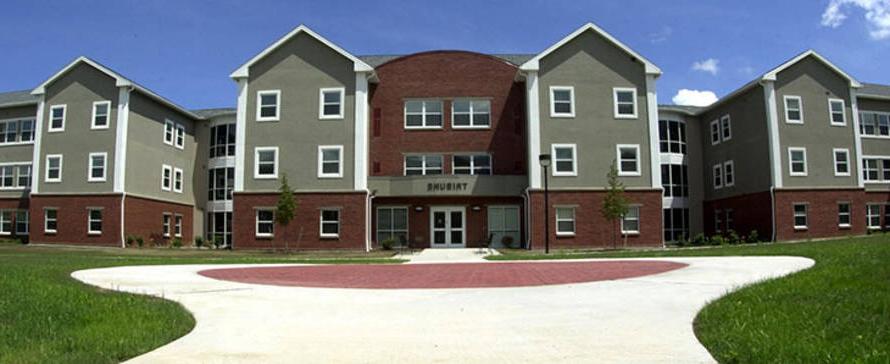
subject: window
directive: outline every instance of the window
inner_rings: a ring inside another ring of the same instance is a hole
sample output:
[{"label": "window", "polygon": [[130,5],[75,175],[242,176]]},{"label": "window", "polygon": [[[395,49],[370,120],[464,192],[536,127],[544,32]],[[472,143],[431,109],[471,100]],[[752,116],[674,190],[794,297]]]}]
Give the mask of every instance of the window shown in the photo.
[{"label": "window", "polygon": [[45,182],[62,182],[62,173],[63,155],[46,155],[46,165],[47,167],[45,177]]},{"label": "window", "polygon": [[407,244],[408,240],[408,209],[403,207],[381,207],[377,209],[377,244],[387,240],[392,240],[401,245]]},{"label": "window", "polygon": [[66,112],[66,105],[55,105],[50,108],[50,121],[49,125],[48,132],[59,132],[64,131],[65,126]]},{"label": "window", "polygon": [[170,120],[165,120],[164,136],[163,140],[165,144],[172,145],[174,144],[175,130],[175,123]]},{"label": "window", "polygon": [[210,147],[209,154],[210,158],[215,158],[231,156],[235,156],[236,136],[236,124],[221,124],[210,128]]},{"label": "window", "polygon": [[14,175],[15,171],[15,167],[11,165],[7,165],[0,167],[0,187],[5,189],[9,189],[16,188],[15,183],[16,180]]},{"label": "window", "polygon": [[162,165],[161,189],[165,191],[171,191],[172,187],[172,177],[173,171],[171,166],[167,165]]},{"label": "window", "polygon": [[31,171],[31,165],[29,164],[9,163],[11,164],[0,164],[0,189],[26,189],[30,188],[31,181],[30,177]]},{"label": "window", "polygon": [[0,210],[0,235],[11,235],[13,228],[13,210]]},{"label": "window", "polygon": [[689,239],[689,210],[686,208],[668,208],[663,210],[664,241],[669,242]]},{"label": "window", "polygon": [[175,215],[174,220],[174,236],[177,237],[182,237],[182,230],[183,216],[181,215]]},{"label": "window", "polygon": [[44,232],[52,234],[57,232],[57,223],[58,211],[53,208],[48,208],[44,210]]},{"label": "window", "polygon": [[168,238],[171,236],[171,215],[167,213],[163,213],[165,214],[162,214],[162,220],[163,224],[162,227],[162,231],[163,237]]},{"label": "window", "polygon": [[208,201],[228,201],[232,200],[232,196],[234,183],[234,167],[229,167],[227,168],[213,168],[208,170],[209,175],[208,178],[209,185],[208,192]]},{"label": "window", "polygon": [[725,217],[725,223],[726,231],[731,231],[733,230],[734,214],[732,209],[728,209],[724,211]]},{"label": "window", "polygon": [[256,212],[256,237],[269,237],[273,236],[274,230],[274,211],[270,209],[257,209]]},{"label": "window", "polygon": [[411,100],[405,102],[404,106],[405,124],[405,129],[442,128],[442,102],[437,100]]},{"label": "window", "polygon": [[845,101],[841,99],[829,99],[828,102],[829,102],[830,124],[837,126],[842,126],[846,125],[845,112]]},{"label": "window", "polygon": [[849,161],[849,153],[848,149],[833,148],[834,162],[834,176],[850,176]]},{"label": "window", "polygon": [[341,146],[318,146],[318,178],[339,178],[343,177],[342,155],[343,147]]},{"label": "window", "polygon": [[453,168],[452,173],[456,175],[489,175],[492,173],[491,166],[491,157],[488,155],[454,155],[452,165]]},{"label": "window", "polygon": [[89,163],[88,167],[89,171],[88,178],[88,182],[106,182],[107,153],[102,152],[100,153],[89,153]]},{"label": "window", "polygon": [[321,88],[319,91],[319,119],[342,119],[344,116],[343,109],[343,103],[345,92],[345,88]]},{"label": "window", "polygon": [[726,161],[723,166],[723,175],[724,173],[723,183],[724,187],[729,187],[734,186],[734,161]]},{"label": "window", "polygon": [[551,102],[550,107],[550,117],[575,117],[574,98],[574,88],[570,86],[550,86],[550,98]]},{"label": "window", "polygon": [[452,128],[486,128],[490,126],[490,100],[454,100],[452,103]]},{"label": "window", "polygon": [[723,224],[722,220],[723,214],[721,210],[715,210],[714,213],[714,230],[716,234],[720,234],[722,231]]},{"label": "window", "polygon": [[575,144],[552,144],[553,166],[552,176],[577,176],[576,148]]},{"label": "window", "polygon": [[183,191],[183,170],[179,168],[174,168],[173,179],[173,191],[178,193],[182,193]]},{"label": "window", "polygon": [[637,106],[636,108],[637,90],[634,88],[613,88],[614,108],[614,117],[617,119],[637,118]]},{"label": "window", "polygon": [[882,161],[882,168],[883,180],[886,181],[890,181],[890,159],[886,159]]},{"label": "window", "polygon": [[640,206],[629,206],[626,214],[622,218],[620,224],[621,232],[624,234],[639,234],[640,230]]},{"label": "window", "polygon": [[870,204],[866,206],[866,216],[867,228],[871,230],[877,229],[881,229],[880,222],[880,205],[874,204]]},{"label": "window", "polygon": [[336,209],[322,209],[320,213],[320,237],[325,238],[335,238],[339,237],[340,225],[340,210]]},{"label": "window", "polygon": [[17,185],[16,187],[24,189],[30,188],[31,182],[31,174],[32,166],[29,164],[25,165],[21,165],[17,166]]},{"label": "window", "polygon": [[5,122],[0,125],[3,129],[1,134],[0,132],[0,137],[3,143],[13,143],[17,142],[18,132],[18,122],[14,121],[9,122]]},{"label": "window", "polygon": [[102,209],[98,208],[88,208],[88,235],[102,235]]},{"label": "window", "polygon": [[725,115],[720,119],[721,135],[721,141],[725,142],[730,140],[732,136],[731,125],[731,119],[729,115]]},{"label": "window", "polygon": [[721,131],[720,132],[719,118],[718,120],[714,120],[710,123],[711,139],[711,143],[712,145],[716,145],[720,143],[720,139]]},{"label": "window", "polygon": [[791,176],[807,176],[806,148],[790,147],[788,149],[789,167],[789,171]]},{"label": "window", "polygon": [[0,144],[31,143],[34,139],[34,119],[24,119],[22,120],[14,120],[0,121]]},{"label": "window", "polygon": [[443,173],[443,157],[440,155],[409,155],[405,157],[404,173],[406,176],[417,175],[439,175]]},{"label": "window", "polygon": [[28,210],[17,210],[15,214],[15,231],[16,235],[20,236],[29,235],[29,214]]},{"label": "window", "polygon": [[786,123],[795,124],[804,124],[803,116],[802,105],[802,100],[800,96],[795,96],[785,95],[784,99]]},{"label": "window", "polygon": [[864,181],[878,181],[879,179],[878,162],[880,161],[877,159],[863,159],[863,177]]},{"label": "window", "polygon": [[573,236],[575,233],[575,211],[574,207],[556,207],[556,212],[555,216],[556,220],[556,235],[561,236]]},{"label": "window", "polygon": [[793,205],[794,229],[799,230],[803,230],[807,229],[808,222],[807,219],[807,212],[808,208],[807,204],[799,203]]},{"label": "window", "polygon": [[185,127],[181,124],[177,124],[175,130],[175,146],[180,149],[184,149],[185,135]]},{"label": "window", "polygon": [[618,161],[618,176],[641,176],[639,157],[639,145],[626,145],[620,144],[616,146]]},{"label": "window", "polygon": [[280,117],[280,90],[266,90],[264,91],[258,91],[257,96],[257,106],[256,117],[257,121],[277,121]]},{"label": "window", "polygon": [[860,131],[862,135],[874,137],[886,137],[890,136],[890,113],[885,113],[865,111],[860,113]]},{"label": "window", "polygon": [[20,142],[33,142],[35,134],[34,131],[35,125],[35,121],[31,119],[27,120],[21,120],[20,125]]},{"label": "window", "polygon": [[851,225],[851,210],[850,203],[846,202],[841,202],[843,203],[838,203],[838,226],[842,228],[849,228]]},{"label": "window", "polygon": [[663,192],[663,197],[688,197],[687,165],[682,164],[661,164],[661,173]]},{"label": "window", "polygon": [[686,126],[684,122],[673,120],[659,120],[659,129],[660,153],[686,154]]},{"label": "window", "polygon": [[884,212],[885,210],[884,218],[885,226],[886,228],[890,228],[890,204],[886,204],[885,207]]},{"label": "window", "polygon": [[255,147],[255,163],[254,179],[277,179],[278,175],[278,147]]},{"label": "window", "polygon": [[717,164],[713,166],[713,186],[715,190],[723,187],[723,173],[722,164]]},{"label": "window", "polygon": [[520,243],[520,223],[519,206],[487,206],[488,216],[488,232],[492,237],[492,246],[505,246],[505,242],[510,240],[514,243]]},{"label": "window", "polygon": [[111,101],[98,101],[93,103],[92,118],[92,122],[91,129],[106,129],[109,127],[109,123],[111,106]]}]

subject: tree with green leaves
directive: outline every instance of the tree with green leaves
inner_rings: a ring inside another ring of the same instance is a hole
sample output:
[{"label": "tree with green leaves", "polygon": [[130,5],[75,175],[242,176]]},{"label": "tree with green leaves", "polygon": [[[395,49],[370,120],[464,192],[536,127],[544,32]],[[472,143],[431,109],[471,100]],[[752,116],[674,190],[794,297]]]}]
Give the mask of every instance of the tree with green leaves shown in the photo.
[{"label": "tree with green leaves", "polygon": [[282,226],[281,236],[285,239],[286,249],[288,249],[287,243],[288,243],[286,235],[285,236],[286,227],[293,219],[297,205],[293,195],[293,191],[289,185],[286,174],[282,174],[280,182],[280,193],[275,212],[275,219],[278,224]]},{"label": "tree with green leaves", "polygon": [[611,222],[613,230],[612,238],[613,247],[617,248],[616,233],[619,229],[620,221],[627,213],[629,208],[628,203],[624,195],[624,186],[618,177],[618,172],[614,160],[607,175],[607,180],[608,186],[601,210],[605,219]]}]

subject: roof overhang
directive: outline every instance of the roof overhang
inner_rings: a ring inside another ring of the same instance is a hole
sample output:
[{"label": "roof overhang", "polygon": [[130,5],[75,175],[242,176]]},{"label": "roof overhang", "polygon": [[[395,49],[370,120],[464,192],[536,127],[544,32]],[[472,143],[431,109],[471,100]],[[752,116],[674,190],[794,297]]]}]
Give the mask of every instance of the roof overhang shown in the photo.
[{"label": "roof overhang", "polygon": [[790,67],[804,59],[811,56],[813,57],[849,81],[850,87],[857,88],[862,87],[861,83],[822,56],[813,50],[811,49],[802,53],[774,69],[763,75],[761,79],[763,81],[776,81],[778,73]]}]

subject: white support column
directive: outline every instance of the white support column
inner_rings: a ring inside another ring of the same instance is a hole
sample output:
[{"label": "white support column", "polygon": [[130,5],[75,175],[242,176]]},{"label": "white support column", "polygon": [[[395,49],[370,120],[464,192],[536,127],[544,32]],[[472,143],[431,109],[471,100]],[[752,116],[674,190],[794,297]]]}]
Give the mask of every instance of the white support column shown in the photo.
[{"label": "white support column", "polygon": [[234,192],[244,192],[245,166],[245,156],[247,152],[245,149],[246,139],[246,126],[248,85],[246,78],[238,78],[238,93],[236,115],[236,139],[235,162],[235,181]]},{"label": "white support column", "polygon": [[659,126],[658,105],[656,87],[656,75],[646,74],[646,81],[647,108],[648,114],[649,150],[650,171],[652,188],[662,189],[661,178],[661,170],[659,154],[659,138],[658,134]]},{"label": "white support column", "polygon": [[528,71],[526,75],[527,105],[528,160],[529,186],[533,189],[538,189],[542,188],[541,169],[538,160],[541,150],[541,137],[539,95],[538,75],[537,71]]},{"label": "white support column", "polygon": [[763,81],[761,84],[764,90],[764,94],[766,111],[767,126],[770,156],[770,171],[774,188],[783,188],[783,179],[781,159],[781,148],[778,127],[779,127],[776,95],[774,81]]},{"label": "white support column", "polygon": [[35,194],[39,193],[39,185],[41,181],[40,167],[41,163],[41,156],[42,134],[45,110],[45,95],[41,94],[39,97],[34,131],[35,135],[33,147],[31,174],[31,186],[30,193]]},{"label": "white support column", "polygon": [[129,117],[129,100],[131,88],[129,86],[119,87],[116,127],[116,137],[114,163],[114,183],[113,188],[114,192],[121,193],[125,192],[125,184],[127,161],[128,121]]},{"label": "white support column", "polygon": [[851,87],[850,92],[852,116],[852,126],[854,130],[854,153],[856,160],[856,171],[854,172],[859,188],[864,188],[865,185],[862,173],[863,168],[862,147],[862,142],[860,124],[857,94],[856,89]]},{"label": "white support column", "polygon": [[369,127],[368,116],[368,73],[362,72],[356,72],[355,77],[356,86],[354,99],[355,105],[355,113],[354,117],[355,121],[354,140],[354,190],[367,190],[368,168],[368,131]]}]

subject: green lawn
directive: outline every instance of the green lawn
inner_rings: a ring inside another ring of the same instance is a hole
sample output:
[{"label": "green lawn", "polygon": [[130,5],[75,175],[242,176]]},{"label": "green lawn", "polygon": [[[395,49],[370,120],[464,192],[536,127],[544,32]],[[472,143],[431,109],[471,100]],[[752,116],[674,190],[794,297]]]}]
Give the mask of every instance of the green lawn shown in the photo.
[{"label": "green lawn", "polygon": [[694,325],[696,335],[718,361],[727,363],[890,363],[890,234],[819,242],[767,244],[694,249],[606,252],[557,251],[546,257],[541,252],[507,251],[492,260],[574,258],[769,255],[785,255],[809,257],[817,262],[813,268],[782,278],[750,286],[725,296],[706,306],[697,316]]},{"label": "green lawn", "polygon": [[156,298],[106,291],[79,283],[69,276],[72,271],[90,268],[129,265],[210,263],[391,263],[392,252],[365,253],[355,252],[315,252],[286,255],[257,252],[203,251],[162,249],[91,249],[56,247],[34,247],[0,242],[0,363],[95,363],[118,362],[152,350],[189,332],[195,324],[192,316],[177,303]]}]

